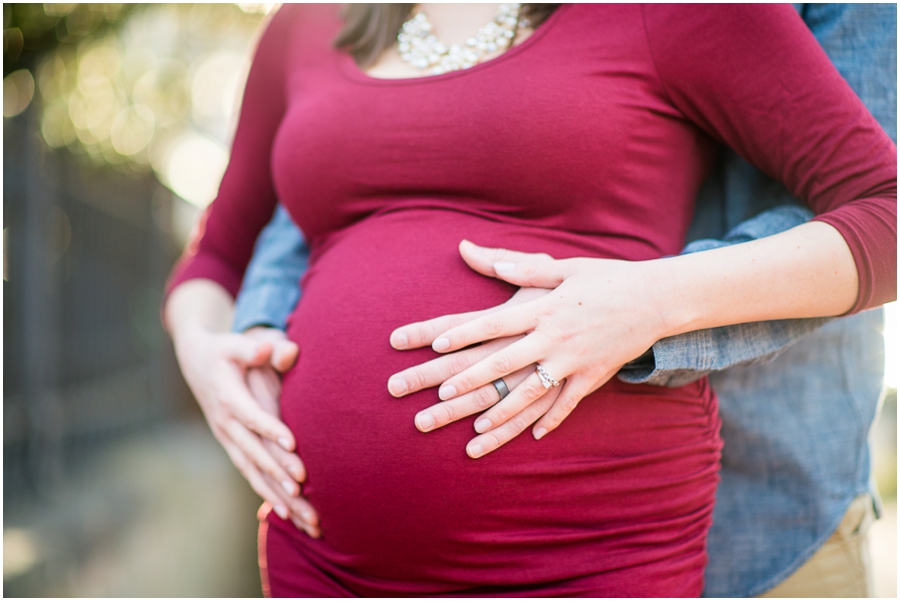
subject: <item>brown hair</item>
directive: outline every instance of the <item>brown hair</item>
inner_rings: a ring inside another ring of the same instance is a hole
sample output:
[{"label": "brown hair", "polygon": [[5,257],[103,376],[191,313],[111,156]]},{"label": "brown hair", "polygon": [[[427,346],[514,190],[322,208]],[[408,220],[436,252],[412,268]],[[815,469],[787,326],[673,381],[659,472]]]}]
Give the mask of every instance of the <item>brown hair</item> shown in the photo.
[{"label": "brown hair", "polygon": [[[334,46],[348,51],[360,66],[365,67],[370,66],[384,50],[392,46],[403,23],[409,19],[415,4],[348,4],[343,11],[345,24],[334,41]],[[528,17],[534,27],[539,26],[560,4],[522,4],[522,15]]]}]

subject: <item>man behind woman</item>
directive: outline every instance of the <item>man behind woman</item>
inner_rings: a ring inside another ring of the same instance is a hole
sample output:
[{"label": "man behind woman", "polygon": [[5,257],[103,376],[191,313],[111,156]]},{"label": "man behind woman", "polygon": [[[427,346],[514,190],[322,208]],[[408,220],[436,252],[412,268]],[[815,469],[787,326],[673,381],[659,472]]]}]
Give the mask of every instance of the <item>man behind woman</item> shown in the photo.
[{"label": "man behind woman", "polygon": [[[577,419],[577,415],[575,416],[574,416],[571,418],[569,419]],[[561,434],[562,433],[558,434],[561,435]]]}]

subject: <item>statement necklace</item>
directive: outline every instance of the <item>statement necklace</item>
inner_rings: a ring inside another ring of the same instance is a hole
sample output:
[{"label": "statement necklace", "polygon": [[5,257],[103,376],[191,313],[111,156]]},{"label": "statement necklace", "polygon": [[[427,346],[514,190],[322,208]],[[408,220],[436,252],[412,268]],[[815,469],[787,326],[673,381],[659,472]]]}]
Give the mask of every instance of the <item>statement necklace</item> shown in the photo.
[{"label": "statement necklace", "polygon": [[457,44],[447,45],[439,41],[432,31],[433,27],[423,12],[417,8],[413,17],[403,24],[398,35],[399,50],[402,59],[409,64],[422,70],[431,69],[431,73],[438,74],[472,67],[480,62],[487,55],[510,46],[519,28],[527,28],[531,23],[526,19],[519,19],[521,7],[519,3],[499,4],[498,14],[489,22],[479,29],[476,35],[467,39],[464,47]]}]

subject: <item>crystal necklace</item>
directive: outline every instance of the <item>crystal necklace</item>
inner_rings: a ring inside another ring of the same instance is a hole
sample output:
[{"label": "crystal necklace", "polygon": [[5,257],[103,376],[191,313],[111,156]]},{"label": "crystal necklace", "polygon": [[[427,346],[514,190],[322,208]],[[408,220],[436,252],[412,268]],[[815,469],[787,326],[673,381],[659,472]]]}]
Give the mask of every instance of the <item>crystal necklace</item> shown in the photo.
[{"label": "crystal necklace", "polygon": [[510,46],[519,28],[527,28],[530,24],[529,20],[519,18],[521,7],[519,3],[499,4],[498,14],[489,22],[479,29],[476,35],[467,39],[464,47],[457,44],[447,45],[439,41],[432,31],[433,27],[423,12],[417,8],[413,17],[403,24],[398,35],[399,50],[402,59],[409,64],[422,70],[431,69],[431,73],[438,74],[472,67],[482,61],[485,56]]}]

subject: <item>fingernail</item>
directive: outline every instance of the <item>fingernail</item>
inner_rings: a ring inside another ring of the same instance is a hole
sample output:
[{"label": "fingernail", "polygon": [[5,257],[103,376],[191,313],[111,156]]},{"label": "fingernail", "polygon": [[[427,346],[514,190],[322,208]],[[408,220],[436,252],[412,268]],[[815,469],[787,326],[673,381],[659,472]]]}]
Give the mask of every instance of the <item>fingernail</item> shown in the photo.
[{"label": "fingernail", "polygon": [[289,451],[291,451],[291,447],[290,442],[287,438],[281,437],[277,439],[279,444],[284,450]]},{"label": "fingernail", "polygon": [[475,422],[474,426],[475,430],[479,433],[484,433],[492,427],[492,423],[489,419],[481,418]]},{"label": "fingernail", "polygon": [[287,519],[288,517],[288,513],[285,507],[279,505],[275,505],[273,508],[276,513],[283,519]]},{"label": "fingernail", "polygon": [[542,427],[538,427],[533,431],[533,435],[536,440],[540,440],[547,432],[547,430],[546,429]]},{"label": "fingernail", "polygon": [[469,446],[467,450],[470,457],[477,458],[481,456],[484,452],[483,448],[481,444],[475,444],[470,446]]},{"label": "fingernail", "polygon": [[448,338],[444,337],[439,337],[433,342],[432,346],[433,350],[439,352],[444,351],[450,348],[450,342]]},{"label": "fingernail", "polygon": [[281,482],[281,483],[286,492],[290,495],[294,495],[294,485],[291,481],[287,480],[285,480]]},{"label": "fingernail", "polygon": [[513,273],[515,269],[516,264],[512,262],[494,262],[494,269],[497,274],[504,275],[508,275]]},{"label": "fingernail", "polygon": [[421,413],[416,416],[415,421],[418,428],[422,431],[428,431],[434,427],[435,421],[431,414],[426,412],[427,413]]},{"label": "fingernail", "polygon": [[399,396],[405,394],[408,390],[408,385],[406,381],[402,378],[398,377],[391,377],[388,384],[389,390],[394,396]]},{"label": "fingernail", "polygon": [[407,347],[408,343],[408,338],[406,334],[399,332],[395,332],[391,338],[391,342],[392,346],[396,349],[403,349]]},{"label": "fingernail", "polygon": [[457,395],[457,389],[452,385],[443,385],[439,390],[439,398],[442,400],[449,400]]}]

